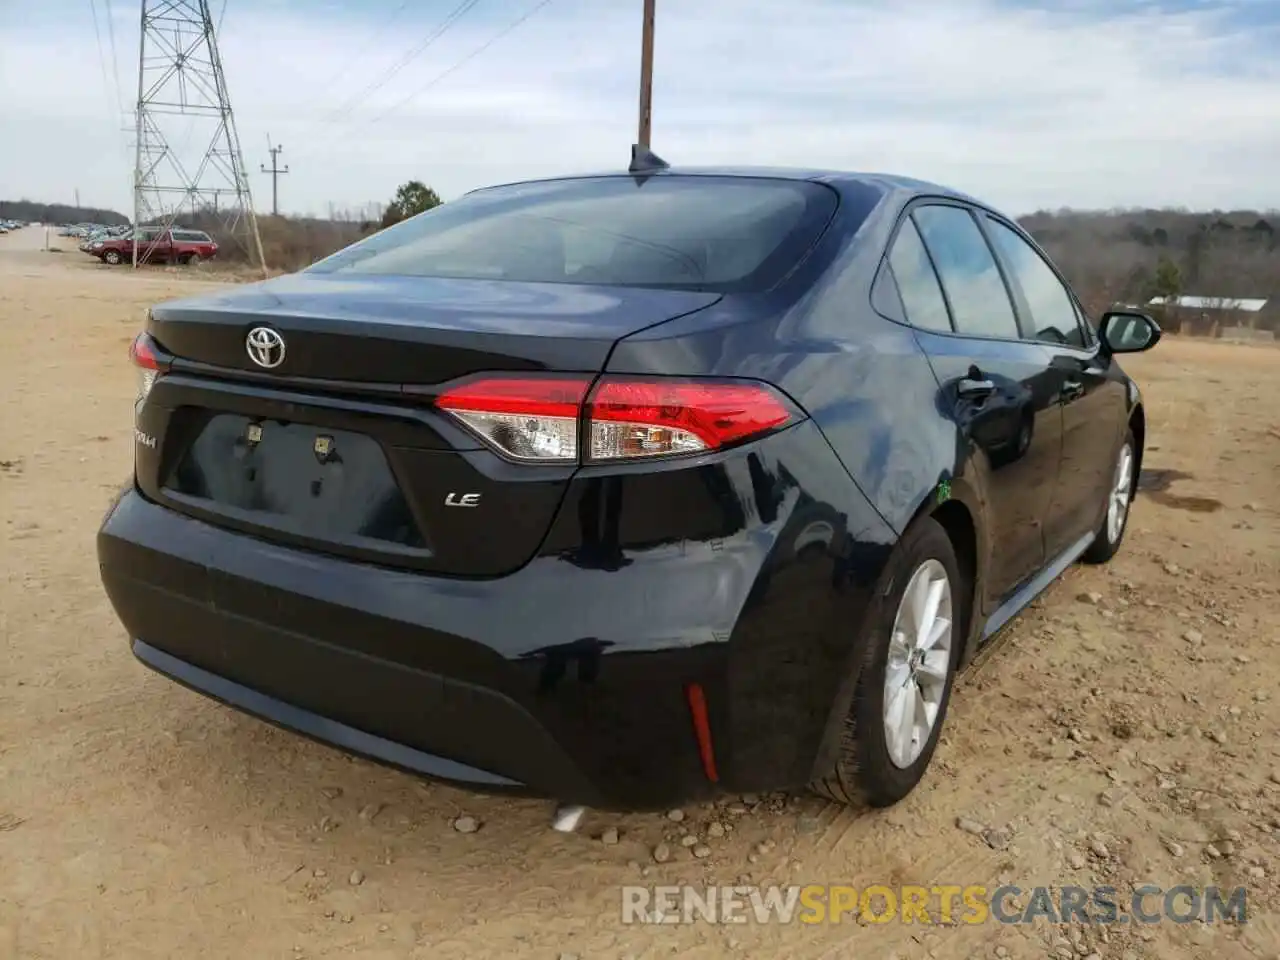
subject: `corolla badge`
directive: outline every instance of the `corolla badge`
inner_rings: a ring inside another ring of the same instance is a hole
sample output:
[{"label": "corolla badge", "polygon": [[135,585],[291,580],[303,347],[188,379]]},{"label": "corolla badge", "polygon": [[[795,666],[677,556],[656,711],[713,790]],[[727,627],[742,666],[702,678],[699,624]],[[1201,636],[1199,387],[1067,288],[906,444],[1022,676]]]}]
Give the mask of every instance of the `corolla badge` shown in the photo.
[{"label": "corolla badge", "polygon": [[283,362],[285,355],[285,341],[279,333],[270,327],[261,326],[250,329],[246,337],[246,350],[251,360],[260,367],[269,369],[277,367]]}]

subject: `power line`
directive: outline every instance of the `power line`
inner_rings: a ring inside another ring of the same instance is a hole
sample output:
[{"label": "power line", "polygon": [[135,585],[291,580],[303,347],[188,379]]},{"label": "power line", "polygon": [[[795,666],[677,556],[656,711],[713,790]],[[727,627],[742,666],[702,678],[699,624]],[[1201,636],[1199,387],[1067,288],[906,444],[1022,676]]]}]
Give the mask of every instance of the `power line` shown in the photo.
[{"label": "power line", "polygon": [[[381,121],[396,110],[425,93],[486,51],[499,41],[511,33],[541,10],[550,4],[554,0],[540,0],[523,14],[447,68],[435,76],[423,86],[408,96],[369,120],[355,123],[348,129],[355,130],[366,124]],[[311,157],[316,151],[302,150],[304,156]]]},{"label": "power line", "polygon": [[[391,25],[395,22],[408,6],[409,0],[402,0],[387,19],[382,22],[369,36],[369,42],[365,44],[366,49],[374,47],[375,43]],[[322,93],[326,92],[332,88],[337,81],[345,77],[350,71],[353,65],[360,61],[363,54],[356,55],[346,58],[341,68],[327,81],[316,88]]]},{"label": "power line", "polygon": [[114,28],[114,19],[111,0],[104,0],[112,68],[117,102],[122,113],[125,111],[119,68],[119,63]]},{"label": "power line", "polygon": [[329,119],[333,122],[339,119],[388,83],[402,70],[417,58],[465,15],[476,6],[479,0],[462,0],[438,27],[420,43],[405,54],[376,80],[340,106]]},{"label": "power line", "polygon": [[540,0],[533,7],[452,65],[431,79],[425,85],[374,117],[368,122],[376,123],[433,88],[449,76],[483,53],[499,41],[516,29],[542,9],[550,4],[554,0]]},{"label": "power line", "polygon": [[[110,100],[111,80],[107,68],[106,58],[103,46],[96,3],[95,0],[89,0],[98,54],[104,82],[104,93]],[[116,108],[123,111],[123,103],[117,82],[116,91]]]}]

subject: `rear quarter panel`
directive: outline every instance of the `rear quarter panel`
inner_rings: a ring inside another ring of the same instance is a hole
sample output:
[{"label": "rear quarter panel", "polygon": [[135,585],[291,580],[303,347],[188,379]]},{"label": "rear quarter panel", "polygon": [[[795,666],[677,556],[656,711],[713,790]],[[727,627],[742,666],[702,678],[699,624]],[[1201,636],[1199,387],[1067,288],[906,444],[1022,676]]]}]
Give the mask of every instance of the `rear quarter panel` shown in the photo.
[{"label": "rear quarter panel", "polygon": [[[752,630],[735,630],[730,647],[731,676],[786,676],[785,657],[809,658],[814,650],[824,651],[816,660],[851,683],[857,673],[845,657],[858,655],[859,626],[894,540],[916,516],[936,504],[941,481],[948,480],[949,497],[964,502],[976,519],[982,509],[980,494],[966,483],[967,446],[940,405],[939,384],[911,329],[881,317],[871,309],[870,286],[896,219],[909,194],[891,189],[879,194],[864,186],[842,193],[842,206],[824,236],[786,281],[767,295],[729,296],[707,310],[649,328],[618,342],[605,369],[617,373],[753,377],[779,386],[802,406],[818,429],[812,433],[829,468],[805,470],[805,493],[850,517],[875,516],[878,522],[853,533],[845,556],[834,558],[851,588],[863,590],[857,609],[836,592],[810,597],[807,616],[826,628],[816,634],[791,631],[764,644]],[[773,704],[757,690],[751,698],[732,696],[736,731],[766,728],[772,715],[803,716],[798,706],[788,711],[777,702],[784,692],[775,687]],[[810,688],[810,697],[831,695],[829,716],[816,753],[815,769],[828,761],[853,688],[847,683]],[[774,589],[767,604],[742,622],[777,624],[785,599]],[[759,750],[768,753],[771,741],[762,741]],[[758,768],[778,768],[777,759]]]},{"label": "rear quarter panel", "polygon": [[841,208],[819,244],[779,288],[763,296],[730,296],[708,310],[640,332],[620,342],[608,362],[608,371],[755,377],[783,388],[812,417],[859,488],[889,525],[899,533],[935,494],[941,481],[950,480],[952,497],[965,494],[955,483],[967,453],[955,425],[940,406],[938,382],[911,329],[878,316],[871,307],[870,287],[901,209],[913,194],[889,186],[877,196],[868,186],[843,187]]}]

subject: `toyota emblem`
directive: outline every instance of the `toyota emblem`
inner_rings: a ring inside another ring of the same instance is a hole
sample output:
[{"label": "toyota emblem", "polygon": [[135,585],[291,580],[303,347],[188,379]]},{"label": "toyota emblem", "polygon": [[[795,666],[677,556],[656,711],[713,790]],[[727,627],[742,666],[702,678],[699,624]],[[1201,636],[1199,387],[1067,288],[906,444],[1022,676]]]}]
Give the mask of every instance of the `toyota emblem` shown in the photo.
[{"label": "toyota emblem", "polygon": [[278,332],[268,327],[259,326],[251,329],[246,336],[246,350],[251,360],[260,367],[269,369],[277,367],[283,362],[285,355],[285,341]]}]

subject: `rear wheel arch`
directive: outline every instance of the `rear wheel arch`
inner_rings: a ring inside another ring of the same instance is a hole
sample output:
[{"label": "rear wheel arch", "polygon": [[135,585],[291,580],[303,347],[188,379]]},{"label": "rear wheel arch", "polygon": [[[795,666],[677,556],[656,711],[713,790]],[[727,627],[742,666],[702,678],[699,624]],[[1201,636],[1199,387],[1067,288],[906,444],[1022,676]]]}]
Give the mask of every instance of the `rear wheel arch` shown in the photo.
[{"label": "rear wheel arch", "polygon": [[964,478],[956,477],[936,489],[920,504],[902,532],[903,537],[923,517],[929,517],[943,526],[954,548],[963,573],[971,590],[963,633],[962,667],[967,661],[974,645],[970,642],[974,622],[980,618],[984,605],[983,585],[988,551],[981,520],[984,515],[984,501],[979,492]]},{"label": "rear wheel arch", "polygon": [[1146,428],[1144,407],[1139,403],[1134,406],[1129,416],[1128,425],[1134,439],[1135,475],[1135,482],[1140,477],[1145,443],[1145,432]]},{"label": "rear wheel arch", "polygon": [[954,584],[967,578],[956,555],[952,531],[963,542],[968,509],[959,504],[941,509],[925,509],[906,526],[879,578],[862,629],[862,661],[856,675],[856,686],[837,702],[836,729],[828,728],[835,740],[825,742],[810,781],[810,789],[838,803],[884,806],[897,802],[911,790],[927,768],[944,718],[950,689],[963,652],[963,634],[952,633],[952,660],[940,714],[922,753],[916,757],[910,767],[895,767],[884,759],[882,687],[886,684],[884,672],[890,636],[902,598],[921,561],[935,561],[950,572],[953,601],[958,601],[960,618],[969,620],[967,597],[955,595]]},{"label": "rear wheel arch", "polygon": [[960,570],[970,590],[969,602],[964,608],[965,621],[961,626],[962,649],[960,663],[962,667],[967,662],[974,646],[971,642],[976,611],[980,608],[979,597],[979,565],[978,528],[969,507],[960,499],[949,499],[936,507],[929,516],[943,528],[951,542]]},{"label": "rear wheel arch", "polygon": [[[971,639],[974,623],[979,620],[983,547],[977,518],[980,514],[976,492],[964,480],[950,480],[949,497],[939,504],[935,491],[920,505],[897,537],[894,551],[901,550],[900,546],[923,521],[932,521],[941,526],[951,544],[963,576],[971,593],[963,607],[965,620],[958,638],[961,647],[959,665],[962,669],[976,648]],[[834,701],[816,761],[811,784],[815,784],[833,769],[845,721],[852,706],[856,683],[866,666],[864,651]],[[877,607],[890,587],[890,562],[886,564],[876,583],[866,619],[856,626],[859,631],[866,630],[874,621]],[[819,788],[819,792],[831,797],[827,790]]]}]

